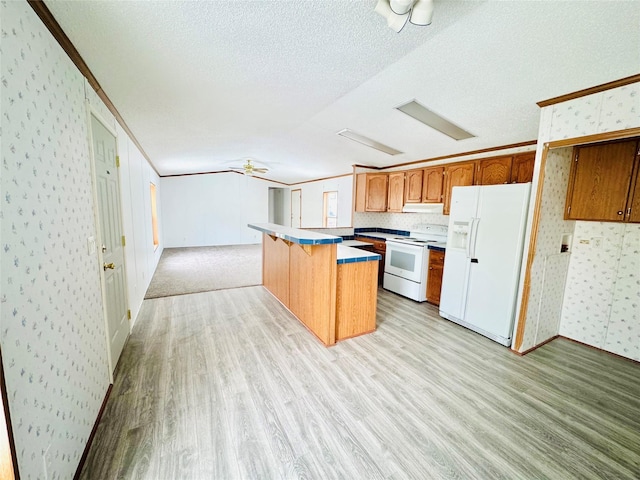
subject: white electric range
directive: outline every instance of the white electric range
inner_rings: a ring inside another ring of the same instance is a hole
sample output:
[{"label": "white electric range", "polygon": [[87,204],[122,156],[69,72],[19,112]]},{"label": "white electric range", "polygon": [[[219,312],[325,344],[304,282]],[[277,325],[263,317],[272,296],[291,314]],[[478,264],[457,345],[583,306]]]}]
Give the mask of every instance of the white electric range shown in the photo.
[{"label": "white electric range", "polygon": [[386,250],[383,283],[383,288],[420,302],[426,301],[427,281],[427,272],[429,260],[429,244],[438,243],[446,244],[448,226],[432,224],[415,225],[408,236],[399,236],[386,240]]}]

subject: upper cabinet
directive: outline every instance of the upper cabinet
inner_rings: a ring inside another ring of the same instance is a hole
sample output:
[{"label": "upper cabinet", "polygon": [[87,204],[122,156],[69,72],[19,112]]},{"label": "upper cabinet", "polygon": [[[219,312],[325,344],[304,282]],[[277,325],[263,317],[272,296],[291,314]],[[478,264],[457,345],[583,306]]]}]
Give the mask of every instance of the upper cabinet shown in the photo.
[{"label": "upper cabinet", "polygon": [[511,178],[513,158],[512,156],[505,156],[501,157],[495,157],[478,161],[477,174],[475,183],[478,185],[485,185],[506,184],[511,182]]},{"label": "upper cabinet", "polygon": [[388,174],[388,188],[387,211],[392,212],[402,212],[402,208],[404,204],[405,173],[403,172],[394,172]]},{"label": "upper cabinet", "polygon": [[455,186],[469,186],[474,184],[474,174],[476,167],[476,162],[474,161],[444,165],[444,180],[445,184],[444,189],[444,201],[443,212],[445,215],[449,215],[452,189]]},{"label": "upper cabinet", "polygon": [[535,159],[535,152],[529,152],[524,154],[514,156],[511,171],[511,183],[527,183],[533,181],[533,175]]},{"label": "upper cabinet", "polygon": [[388,173],[364,173],[356,175],[356,212],[402,212],[404,204],[427,203],[443,203],[443,213],[448,216],[452,189],[454,186],[485,185],[512,183],[524,183],[532,181],[535,156],[535,152],[487,158],[477,160],[453,163],[437,166]]},{"label": "upper cabinet", "polygon": [[637,181],[638,176],[640,152],[637,140],[575,147],[569,181],[565,214],[565,219],[580,220],[640,222],[638,207],[640,194],[635,192],[640,188]]},{"label": "upper cabinet", "polygon": [[365,173],[356,175],[356,212],[383,212],[387,211],[387,203],[388,191],[387,187],[388,177],[387,173]]},{"label": "upper cabinet", "polygon": [[423,177],[424,171],[422,168],[417,170],[411,170],[406,173],[405,188],[405,203],[422,203]]},{"label": "upper cabinet", "polygon": [[438,167],[432,167],[424,169],[422,189],[422,203],[441,203],[443,200],[443,189],[444,167],[440,166]]}]

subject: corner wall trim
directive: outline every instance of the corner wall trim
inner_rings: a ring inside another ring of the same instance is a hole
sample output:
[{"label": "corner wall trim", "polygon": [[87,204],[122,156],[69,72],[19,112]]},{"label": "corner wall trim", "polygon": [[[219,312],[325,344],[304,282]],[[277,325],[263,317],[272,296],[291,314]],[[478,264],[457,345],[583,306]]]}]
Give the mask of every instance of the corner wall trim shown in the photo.
[{"label": "corner wall trim", "polygon": [[89,436],[78,466],[74,476],[72,480],[79,480],[80,476],[88,455],[91,446],[96,434],[98,426],[102,417],[113,387],[113,384],[110,384],[108,388],[103,401],[95,422],[91,432]]},{"label": "corner wall trim", "polygon": [[595,86],[574,92],[538,102],[537,105],[542,108],[559,103],[608,90],[634,83],[640,82],[640,74],[630,76],[620,79]]}]

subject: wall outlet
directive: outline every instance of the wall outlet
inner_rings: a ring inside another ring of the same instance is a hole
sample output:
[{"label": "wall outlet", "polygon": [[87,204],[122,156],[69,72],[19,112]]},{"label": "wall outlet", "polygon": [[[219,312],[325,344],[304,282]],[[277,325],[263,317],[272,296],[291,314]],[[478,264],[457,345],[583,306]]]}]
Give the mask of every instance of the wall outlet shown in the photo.
[{"label": "wall outlet", "polygon": [[51,443],[49,445],[43,454],[42,458],[43,462],[43,479],[48,480],[53,473],[52,456],[51,447]]}]

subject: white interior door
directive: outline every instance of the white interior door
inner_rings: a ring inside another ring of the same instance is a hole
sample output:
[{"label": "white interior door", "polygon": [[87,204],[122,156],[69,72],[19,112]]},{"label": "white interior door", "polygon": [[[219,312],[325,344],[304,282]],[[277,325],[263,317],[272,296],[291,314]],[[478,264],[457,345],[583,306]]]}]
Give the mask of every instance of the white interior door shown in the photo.
[{"label": "white interior door", "polygon": [[124,258],[120,204],[120,194],[118,168],[116,162],[116,139],[103,124],[91,114],[91,124],[93,144],[93,158],[95,167],[100,233],[99,244],[102,251],[104,278],[104,291],[107,321],[106,322],[108,340],[110,367],[112,374],[114,370],[130,331],[127,309]]},{"label": "white interior door", "polygon": [[291,228],[301,228],[301,189],[291,190]]}]

